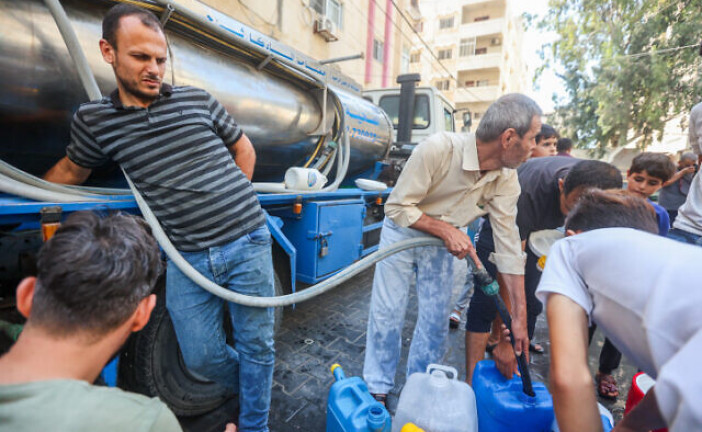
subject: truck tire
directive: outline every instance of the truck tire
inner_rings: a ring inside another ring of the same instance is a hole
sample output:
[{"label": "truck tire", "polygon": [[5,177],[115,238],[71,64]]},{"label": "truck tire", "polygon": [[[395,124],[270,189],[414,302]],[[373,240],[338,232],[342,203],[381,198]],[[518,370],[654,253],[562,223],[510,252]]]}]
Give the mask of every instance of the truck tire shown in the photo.
[{"label": "truck tire", "polygon": [[170,317],[165,306],[164,290],[161,285],[157,304],[146,327],[139,332],[131,336],[121,355],[119,365],[119,386],[125,389],[161,399],[177,416],[194,416],[214,410],[225,402],[229,396],[223,387],[214,382],[199,378],[192,374],[185,366]]},{"label": "truck tire", "polygon": [[[179,348],[173,325],[165,305],[165,278],[160,278],[156,290],[158,300],[147,326],[139,332],[132,335],[127,342],[120,356],[118,386],[124,389],[160,399],[178,416],[194,416],[209,412],[219,407],[234,395],[228,394],[224,388],[216,383],[194,375],[186,367]],[[279,330],[282,321],[283,307],[277,307],[275,311],[275,332]],[[283,287],[277,274],[275,274],[275,295],[283,295]],[[231,335],[231,325],[226,318],[225,327],[228,334],[228,343],[233,343]]]}]

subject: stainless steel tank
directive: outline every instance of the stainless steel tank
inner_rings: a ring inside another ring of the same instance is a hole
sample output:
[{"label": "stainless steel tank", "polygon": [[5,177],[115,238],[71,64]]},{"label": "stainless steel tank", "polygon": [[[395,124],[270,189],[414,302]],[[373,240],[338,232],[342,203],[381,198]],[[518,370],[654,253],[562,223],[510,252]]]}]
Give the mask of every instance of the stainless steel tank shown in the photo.
[{"label": "stainless steel tank", "polygon": [[[65,44],[49,11],[41,0],[0,0],[0,152],[0,158],[33,174],[41,175],[64,155],[69,138],[70,121],[79,104],[88,100]],[[167,31],[172,54],[166,73],[166,81],[176,85],[191,85],[208,90],[226,107],[250,138],[257,150],[256,180],[279,181],[288,167],[304,163],[314,150],[319,138],[318,132],[323,118],[320,97],[293,80],[279,77],[217,49]],[[350,174],[363,172],[384,156],[389,146],[391,126],[382,110],[353,93],[336,88],[335,92],[342,102],[347,129],[351,138]],[[62,2],[82,46],[102,93],[108,95],[116,86],[111,66],[103,61],[98,48],[101,32],[101,19],[110,3],[72,0]],[[122,180],[115,166],[95,171],[92,184],[114,185]],[[337,112],[334,104],[327,104],[327,129],[331,127]]]}]

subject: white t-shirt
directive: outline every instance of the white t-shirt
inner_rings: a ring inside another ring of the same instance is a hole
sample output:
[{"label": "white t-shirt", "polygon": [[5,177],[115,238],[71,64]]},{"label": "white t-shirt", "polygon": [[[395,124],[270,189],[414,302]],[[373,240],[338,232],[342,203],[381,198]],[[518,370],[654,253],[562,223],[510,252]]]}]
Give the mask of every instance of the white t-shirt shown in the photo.
[{"label": "white t-shirt", "polygon": [[702,248],[681,243],[655,235],[627,228],[609,228],[591,231],[566,238],[555,243],[549,252],[546,264],[536,295],[545,304],[550,293],[562,294],[576,302],[623,354],[646,373],[657,379],[656,396],[660,410],[672,431],[702,431],[702,332]]}]

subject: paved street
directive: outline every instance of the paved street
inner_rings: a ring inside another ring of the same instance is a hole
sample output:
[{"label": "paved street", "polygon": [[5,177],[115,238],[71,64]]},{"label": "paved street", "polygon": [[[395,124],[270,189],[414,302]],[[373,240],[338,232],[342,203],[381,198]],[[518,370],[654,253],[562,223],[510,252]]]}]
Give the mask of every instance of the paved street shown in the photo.
[{"label": "paved street", "polygon": [[[329,367],[335,363],[341,364],[347,376],[360,376],[362,372],[367,317],[373,273],[370,269],[330,292],[285,311],[282,327],[276,338],[277,361],[275,371],[270,423],[271,432],[303,431],[320,432],[325,431],[327,394],[333,380]],[[390,394],[389,407],[392,413],[405,380],[406,357],[417,313],[416,296],[411,294],[403,335],[403,353],[396,378],[397,388]],[[548,377],[548,354],[549,348],[545,318],[542,314],[538,322],[536,340],[544,345],[547,355],[532,355],[531,362],[533,380],[546,381]],[[464,357],[464,329],[450,330],[448,349],[443,363],[456,367],[462,380],[465,376]],[[636,369],[624,359],[623,365],[614,373],[620,385],[620,397],[616,402],[600,401],[613,412],[615,419],[621,418],[630,380]],[[594,372],[603,338],[598,334],[590,349],[591,368]],[[187,422],[183,425],[190,430],[198,430],[198,422]],[[224,419],[228,413],[219,412],[208,415],[210,424],[213,416],[220,416]],[[457,281],[463,276],[459,272]]]}]

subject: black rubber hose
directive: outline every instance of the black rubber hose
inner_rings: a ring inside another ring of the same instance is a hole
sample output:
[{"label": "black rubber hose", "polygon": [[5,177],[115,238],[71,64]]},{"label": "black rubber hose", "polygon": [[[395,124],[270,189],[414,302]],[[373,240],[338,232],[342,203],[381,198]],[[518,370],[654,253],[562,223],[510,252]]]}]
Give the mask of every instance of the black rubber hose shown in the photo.
[{"label": "black rubber hose", "polygon": [[[511,322],[511,317],[502,298],[499,295],[499,288],[497,284],[487,271],[482,264],[478,262],[475,267],[474,276],[475,283],[485,294],[493,298],[496,304],[500,316],[503,322],[512,335]],[[523,391],[526,395],[533,397],[535,396],[530,375],[525,353],[523,351],[517,358],[518,365],[521,376]],[[513,348],[515,345],[514,337],[509,337]]]}]

